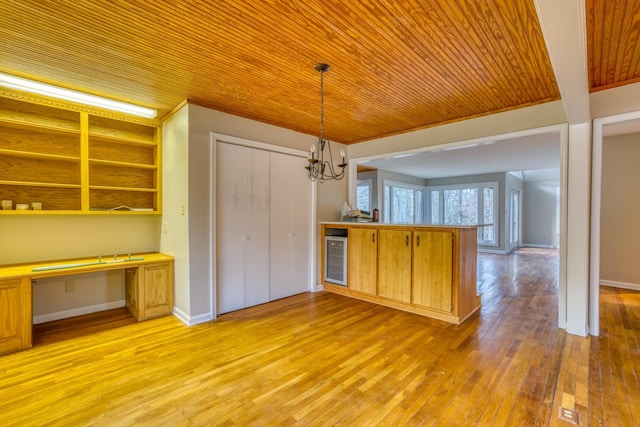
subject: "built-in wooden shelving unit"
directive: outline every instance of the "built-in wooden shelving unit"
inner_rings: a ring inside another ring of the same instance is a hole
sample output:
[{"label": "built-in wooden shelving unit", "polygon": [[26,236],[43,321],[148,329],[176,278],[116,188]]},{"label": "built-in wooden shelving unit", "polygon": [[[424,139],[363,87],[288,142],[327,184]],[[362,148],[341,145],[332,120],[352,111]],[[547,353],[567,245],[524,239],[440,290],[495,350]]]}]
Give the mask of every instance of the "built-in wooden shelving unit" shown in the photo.
[{"label": "built-in wooden shelving unit", "polygon": [[[130,120],[112,114],[100,115],[74,107],[64,108],[59,102],[53,106],[48,103],[0,96],[0,200],[13,200],[13,210],[0,210],[1,215],[22,214],[149,214],[161,212],[161,142],[159,121]],[[33,202],[42,202],[42,210],[16,210],[16,204],[29,204]],[[135,210],[112,210],[125,205]]]}]

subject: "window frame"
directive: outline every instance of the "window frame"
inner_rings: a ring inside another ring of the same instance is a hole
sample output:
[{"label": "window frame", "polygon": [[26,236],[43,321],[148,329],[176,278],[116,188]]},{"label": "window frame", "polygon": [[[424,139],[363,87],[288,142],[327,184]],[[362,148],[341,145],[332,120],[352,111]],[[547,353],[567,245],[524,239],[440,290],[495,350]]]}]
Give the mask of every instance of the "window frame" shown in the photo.
[{"label": "window frame", "polygon": [[[409,183],[387,179],[383,179],[382,194],[383,203],[382,204],[383,208],[381,212],[381,218],[383,222],[391,223],[395,223],[391,217],[391,212],[393,212],[392,199],[389,202],[389,206],[388,213],[386,208],[387,204],[387,197],[386,188],[389,187],[391,193],[391,188],[400,188],[409,189],[414,191],[414,211],[413,215],[415,221],[410,224],[427,224],[427,214],[426,210],[427,206],[426,202],[427,188],[429,187],[422,185]],[[419,204],[422,211],[422,222],[415,222],[416,215]],[[416,203],[415,191],[418,191],[422,193],[421,202],[420,204]],[[397,223],[401,225],[406,223]]]},{"label": "window frame", "polygon": [[[426,199],[427,208],[426,206],[427,223],[435,225],[444,225],[444,190],[462,190],[475,189],[478,198],[477,209],[478,209],[477,216],[478,220],[482,223],[484,222],[484,188],[493,188],[493,212],[494,220],[492,224],[494,231],[493,235],[495,239],[492,241],[480,240],[482,227],[478,227],[478,244],[484,246],[490,246],[499,247],[499,216],[500,186],[498,181],[491,181],[489,182],[468,183],[428,186],[426,188]],[[432,192],[439,191],[439,199],[438,214],[440,218],[440,222],[436,223],[432,222]]]},{"label": "window frame", "polygon": [[372,212],[372,202],[373,180],[371,179],[359,179],[357,180],[356,189],[356,209],[362,209],[358,206],[358,196],[357,191],[358,187],[364,186],[368,187],[369,192],[368,209],[363,209],[366,211],[370,213]]}]

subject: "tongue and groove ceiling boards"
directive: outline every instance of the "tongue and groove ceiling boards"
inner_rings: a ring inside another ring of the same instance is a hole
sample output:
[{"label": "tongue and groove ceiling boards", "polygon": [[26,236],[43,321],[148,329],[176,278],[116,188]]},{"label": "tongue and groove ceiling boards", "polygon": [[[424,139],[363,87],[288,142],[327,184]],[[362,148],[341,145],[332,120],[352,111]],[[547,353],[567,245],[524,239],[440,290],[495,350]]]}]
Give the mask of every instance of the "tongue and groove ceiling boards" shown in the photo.
[{"label": "tongue and groove ceiling boards", "polygon": [[[0,71],[158,109],[160,118],[185,100],[225,112],[314,135],[319,131],[319,76],[313,67],[319,61],[332,65],[325,77],[325,136],[341,143],[353,143],[561,99],[533,0],[410,0],[392,1],[292,0],[248,1],[241,0],[127,1],[98,0],[86,1],[65,0],[9,1],[0,2]],[[590,90],[636,81],[640,73],[637,37],[637,1],[588,0]]]},{"label": "tongue and groove ceiling boards", "polygon": [[589,70],[589,92],[595,92],[608,89],[627,84],[640,82],[640,1],[636,0],[621,1],[609,0],[587,0],[587,47]]}]

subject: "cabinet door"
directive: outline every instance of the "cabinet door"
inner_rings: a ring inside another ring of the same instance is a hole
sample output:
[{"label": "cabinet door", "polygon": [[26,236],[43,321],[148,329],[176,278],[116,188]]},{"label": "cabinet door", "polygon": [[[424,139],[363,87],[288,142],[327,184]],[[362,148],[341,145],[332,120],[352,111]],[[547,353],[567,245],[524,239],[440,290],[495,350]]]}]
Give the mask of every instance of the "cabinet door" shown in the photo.
[{"label": "cabinet door", "polygon": [[130,313],[138,320],[141,320],[142,310],[139,297],[139,267],[125,269],[125,304]]},{"label": "cabinet door", "polygon": [[378,295],[395,300],[409,303],[411,300],[411,245],[412,235],[411,231],[403,230],[389,230],[383,229],[378,231],[379,241],[378,272]]},{"label": "cabinet door", "polygon": [[225,313],[269,301],[269,152],[225,143],[217,143],[216,178],[216,250],[218,313]]},{"label": "cabinet door", "polygon": [[453,233],[449,230],[415,231],[414,236],[413,269],[413,304],[448,312],[452,312],[452,288],[453,266]]},{"label": "cabinet door", "polygon": [[310,290],[309,278],[310,264],[309,247],[311,182],[306,179],[299,179],[299,172],[305,165],[307,159],[284,154],[271,152],[270,158],[270,300],[282,298]]},{"label": "cabinet door", "polygon": [[0,280],[0,354],[31,347],[32,343],[32,286],[29,278],[17,278]]},{"label": "cabinet door", "polygon": [[173,263],[168,262],[166,263],[148,264],[140,267],[139,278],[141,282],[138,295],[143,306],[143,313],[139,320],[142,320],[165,315],[172,313],[173,305]]},{"label": "cabinet door", "polygon": [[352,290],[369,294],[376,295],[377,291],[377,229],[354,227],[350,227],[348,237],[348,287]]}]

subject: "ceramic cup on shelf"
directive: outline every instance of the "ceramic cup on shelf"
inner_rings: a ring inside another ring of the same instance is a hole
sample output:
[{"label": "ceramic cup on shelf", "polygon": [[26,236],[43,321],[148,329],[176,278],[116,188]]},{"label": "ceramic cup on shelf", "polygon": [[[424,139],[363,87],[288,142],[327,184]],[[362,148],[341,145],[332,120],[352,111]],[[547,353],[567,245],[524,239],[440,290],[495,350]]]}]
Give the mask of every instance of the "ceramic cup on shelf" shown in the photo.
[{"label": "ceramic cup on shelf", "polygon": [[34,210],[42,210],[42,203],[40,202],[32,202],[31,204],[31,208]]},{"label": "ceramic cup on shelf", "polygon": [[2,200],[1,202],[2,210],[12,210],[13,206],[13,201],[11,200]]}]

